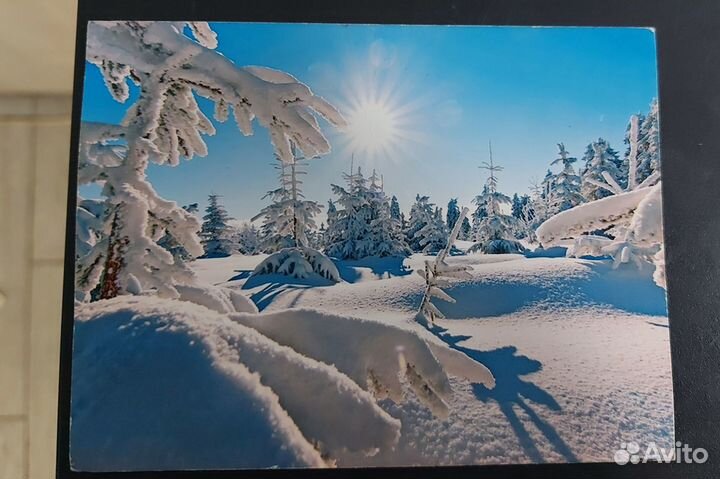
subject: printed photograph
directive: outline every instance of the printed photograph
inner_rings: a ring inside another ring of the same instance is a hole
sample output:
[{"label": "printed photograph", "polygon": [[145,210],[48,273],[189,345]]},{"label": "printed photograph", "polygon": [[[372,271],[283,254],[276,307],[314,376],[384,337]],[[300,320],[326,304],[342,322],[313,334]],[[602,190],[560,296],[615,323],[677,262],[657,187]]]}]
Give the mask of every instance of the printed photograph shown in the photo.
[{"label": "printed photograph", "polygon": [[438,466],[543,463],[628,462],[638,447],[674,450],[673,397],[665,279],[657,64],[654,30],[641,28],[430,26],[122,21],[88,23],[78,154],[70,442],[70,467],[89,472]]}]

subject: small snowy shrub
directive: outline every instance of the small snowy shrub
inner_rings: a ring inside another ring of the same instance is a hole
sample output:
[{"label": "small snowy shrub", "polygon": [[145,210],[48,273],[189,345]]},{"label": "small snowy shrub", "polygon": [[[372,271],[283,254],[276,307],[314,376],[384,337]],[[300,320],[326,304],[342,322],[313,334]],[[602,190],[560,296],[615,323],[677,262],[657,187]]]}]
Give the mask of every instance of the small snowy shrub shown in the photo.
[{"label": "small snowy shrub", "polygon": [[252,274],[254,276],[269,274],[278,274],[303,279],[316,275],[335,282],[340,282],[340,276],[336,266],[329,258],[320,252],[307,247],[294,247],[292,248],[285,248],[269,256],[256,267]]},{"label": "small snowy shrub", "polygon": [[511,239],[495,239],[482,243],[477,243],[468,249],[468,253],[481,252],[485,254],[506,254],[521,253],[525,251],[526,249],[519,241]]}]

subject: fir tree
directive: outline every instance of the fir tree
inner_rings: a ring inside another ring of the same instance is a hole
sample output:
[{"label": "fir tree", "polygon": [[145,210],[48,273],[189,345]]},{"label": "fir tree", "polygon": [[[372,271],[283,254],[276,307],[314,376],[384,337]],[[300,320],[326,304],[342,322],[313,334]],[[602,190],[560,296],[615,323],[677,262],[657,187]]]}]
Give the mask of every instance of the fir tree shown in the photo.
[{"label": "fir tree", "polygon": [[402,215],[399,204],[397,197],[394,194],[391,198],[390,207],[390,214],[391,218],[392,218],[402,224],[403,217],[403,213]]},{"label": "fir tree", "polygon": [[459,236],[461,240],[467,241],[471,240],[471,238],[472,228],[469,220],[466,215],[463,219]]},{"label": "fir tree", "polygon": [[256,220],[263,216],[263,251],[268,252],[274,252],[287,247],[309,246],[308,232],[316,228],[314,217],[321,212],[321,207],[316,201],[306,200],[301,188],[303,182],[298,178],[306,173],[303,169],[303,158],[299,157],[289,165],[279,161],[279,173],[280,187],[267,193],[263,198],[271,198],[272,203],[264,208],[252,220]]},{"label": "fir tree", "polygon": [[563,143],[558,143],[559,157],[552,162],[552,165],[559,164],[562,166],[562,170],[554,176],[554,186],[549,195],[548,201],[551,214],[556,214],[576,206],[584,201],[584,197],[581,193],[581,179],[575,172],[573,165],[578,159],[570,156]]},{"label": "fir tree", "polygon": [[597,142],[590,143],[583,159],[585,164],[581,174],[581,193],[587,201],[593,201],[613,194],[603,187],[602,184],[615,182],[622,189],[627,178],[623,176],[622,170],[617,166],[621,162],[618,158],[616,153],[610,147],[607,141],[599,138]]},{"label": "fir tree", "polygon": [[483,187],[481,195],[476,196],[473,200],[473,203],[477,206],[473,212],[472,217],[472,231],[471,238],[474,233],[479,228],[482,221],[488,216],[487,207],[487,201],[490,197],[489,189],[486,183]]},{"label": "fir tree", "polygon": [[421,196],[417,193],[415,202],[411,207],[406,234],[407,242],[412,250],[418,252],[422,251],[424,247],[420,242],[422,238],[418,234],[425,226],[433,222],[434,208],[435,205],[429,202],[429,196]]},{"label": "fir tree", "polygon": [[245,255],[253,255],[260,252],[260,233],[253,223],[241,225],[236,231],[233,240],[238,251]]},{"label": "fir tree", "polygon": [[449,231],[452,231],[460,215],[460,210],[458,206],[458,198],[452,198],[448,203],[447,207],[446,222],[447,227]]},{"label": "fir tree", "polygon": [[473,232],[473,240],[478,243],[470,248],[469,252],[480,251],[490,254],[522,252],[524,248],[512,235],[517,226],[517,222],[514,217],[506,214],[502,211],[502,206],[511,204],[511,198],[497,191],[498,180],[496,173],[503,170],[501,166],[494,164],[491,145],[490,147],[490,162],[483,162],[480,168],[488,171],[489,175],[483,190],[483,194],[477,196],[474,201],[478,208],[484,207],[486,215],[479,220]]},{"label": "fir tree", "polygon": [[521,218],[522,214],[523,204],[521,199],[517,193],[514,193],[511,202],[511,208],[512,206],[511,212],[513,217],[517,218]]},{"label": "fir tree", "polygon": [[[392,208],[392,200],[388,200],[384,192],[382,180],[378,181],[374,170],[370,180],[369,190],[370,196],[370,228],[369,228],[373,251],[372,255],[381,257],[394,256],[408,256],[411,252],[403,236],[400,221],[393,217]],[[395,204],[399,207],[396,199]]]},{"label": "fir tree", "polygon": [[214,194],[210,194],[208,198],[209,203],[206,209],[206,214],[203,218],[202,228],[200,234],[202,239],[201,242],[204,248],[204,257],[209,258],[229,256],[232,252],[233,248],[233,242],[231,237],[232,231],[227,222],[232,219],[227,213],[224,207],[219,200],[222,196]]},{"label": "fir tree", "polygon": [[417,242],[423,253],[436,253],[444,249],[447,246],[448,230],[442,218],[442,208],[436,207],[427,223],[414,235],[413,240]]},{"label": "fir tree", "polygon": [[647,116],[641,120],[639,134],[637,183],[641,183],[652,174],[660,171],[660,143],[659,108],[657,99],[653,99],[650,106],[650,110]]},{"label": "fir tree", "polygon": [[380,179],[375,172],[368,180],[364,177],[360,168],[343,176],[347,186],[331,185],[334,194],[338,196],[336,202],[341,208],[336,211],[334,220],[329,221],[327,233],[328,240],[326,250],[327,254],[342,259],[355,259],[371,256],[405,256],[411,253],[402,236],[399,222],[391,217],[390,201],[385,194]]}]

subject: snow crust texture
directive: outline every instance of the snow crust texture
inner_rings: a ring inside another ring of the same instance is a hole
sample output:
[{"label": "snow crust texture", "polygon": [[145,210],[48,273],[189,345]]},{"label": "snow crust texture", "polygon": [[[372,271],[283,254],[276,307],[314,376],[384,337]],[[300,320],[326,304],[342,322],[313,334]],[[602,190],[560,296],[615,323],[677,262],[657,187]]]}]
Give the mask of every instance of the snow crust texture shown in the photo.
[{"label": "snow crust texture", "polygon": [[374,397],[333,366],[311,359],[207,308],[173,300],[125,297],[81,306],[76,315],[73,374],[71,445],[73,468],[86,471],[269,467],[320,467],[328,465],[322,457],[345,451],[368,452],[392,448],[399,438],[400,423],[377,405]]}]

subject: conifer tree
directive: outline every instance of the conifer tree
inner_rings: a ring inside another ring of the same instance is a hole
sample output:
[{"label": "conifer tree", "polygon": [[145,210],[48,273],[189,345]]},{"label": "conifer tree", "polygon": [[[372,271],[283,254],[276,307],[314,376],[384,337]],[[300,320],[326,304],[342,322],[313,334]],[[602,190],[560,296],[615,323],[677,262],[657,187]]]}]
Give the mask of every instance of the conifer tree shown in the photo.
[{"label": "conifer tree", "polygon": [[390,214],[391,218],[401,223],[402,223],[403,216],[400,209],[399,203],[397,198],[394,194],[391,198],[390,207]]},{"label": "conifer tree", "polygon": [[200,235],[202,239],[201,242],[204,249],[204,257],[211,258],[229,256],[233,250],[232,231],[227,222],[232,219],[228,214],[224,207],[220,202],[221,195],[211,194],[208,198],[209,203],[205,214]]},{"label": "conifer tree", "polygon": [[626,177],[618,166],[621,162],[618,158],[616,153],[610,147],[609,143],[600,137],[597,142],[594,142],[589,145],[584,157],[585,165],[581,173],[581,193],[587,201],[593,201],[613,194],[601,185],[608,182],[613,182],[617,184],[620,189],[624,188],[623,184],[626,184]]},{"label": "conifer tree", "polygon": [[640,183],[644,181],[656,171],[659,175],[660,167],[660,142],[659,107],[657,99],[653,99],[650,106],[650,110],[647,116],[641,119],[639,132],[638,161],[637,182]]},{"label": "conifer tree", "polygon": [[321,207],[317,202],[305,199],[302,189],[301,176],[306,174],[302,157],[298,157],[294,162],[288,165],[280,161],[278,166],[280,187],[267,193],[263,198],[271,198],[272,203],[264,208],[252,220],[263,218],[263,251],[268,252],[273,252],[289,247],[308,246],[308,232],[316,228],[314,217],[321,212]]},{"label": "conifer tree", "polygon": [[459,235],[459,239],[466,241],[472,240],[471,239],[472,228],[469,220],[466,215],[462,220],[461,229]]},{"label": "conifer tree", "polygon": [[374,172],[367,180],[359,168],[343,175],[347,186],[331,185],[333,192],[339,197],[335,202],[341,207],[336,212],[333,221],[329,221],[327,233],[328,238],[326,252],[331,256],[343,259],[356,259],[371,256],[407,256],[410,252],[402,236],[399,222],[391,217],[390,201],[384,193],[381,178]]},{"label": "conifer tree", "polygon": [[576,174],[572,165],[578,160],[568,154],[563,143],[558,143],[559,157],[552,162],[551,165],[560,164],[563,168],[558,174],[554,175],[554,186],[549,195],[548,201],[551,214],[556,214],[576,206],[584,201],[584,197],[581,193],[581,178]]},{"label": "conifer tree", "polygon": [[522,208],[523,204],[521,199],[517,193],[514,193],[511,202],[511,212],[512,216],[516,218],[520,218],[522,214]]},{"label": "conifer tree", "polygon": [[478,221],[473,232],[473,239],[477,243],[467,251],[480,251],[487,254],[512,253],[524,251],[524,248],[515,238],[513,233],[517,227],[517,222],[514,217],[503,212],[503,206],[511,205],[511,198],[497,191],[498,180],[496,173],[503,170],[501,166],[494,164],[491,145],[490,146],[489,162],[483,162],[480,168],[488,171],[489,175],[483,190],[483,194],[477,196],[474,201],[478,208],[484,207],[486,215]]},{"label": "conifer tree", "polygon": [[445,248],[447,244],[448,230],[442,218],[442,208],[436,207],[425,225],[414,235],[413,239],[418,245],[423,253],[436,253]]},{"label": "conifer tree", "polygon": [[423,250],[424,246],[421,242],[422,237],[418,234],[425,226],[433,222],[434,210],[434,204],[429,202],[429,196],[422,196],[417,193],[415,202],[411,207],[406,234],[407,241],[410,247],[414,251],[419,252]]},{"label": "conifer tree", "polygon": [[446,220],[446,224],[449,231],[453,229],[460,216],[460,210],[458,206],[458,198],[452,198],[448,203],[447,209]]}]

